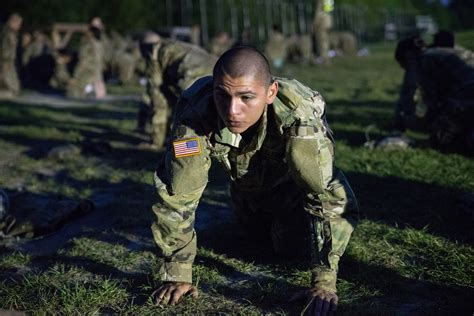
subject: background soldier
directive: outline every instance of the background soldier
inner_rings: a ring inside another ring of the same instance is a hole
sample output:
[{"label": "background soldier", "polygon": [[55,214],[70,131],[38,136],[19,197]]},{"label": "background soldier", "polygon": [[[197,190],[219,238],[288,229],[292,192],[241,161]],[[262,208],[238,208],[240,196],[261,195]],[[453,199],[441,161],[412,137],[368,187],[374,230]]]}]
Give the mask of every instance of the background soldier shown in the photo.
[{"label": "background soldier", "polygon": [[329,32],[333,24],[331,12],[333,11],[334,7],[334,0],[317,0],[316,6],[315,17],[313,25],[318,56],[320,61],[324,63],[329,63],[329,58],[328,54],[329,48]]},{"label": "background soldier", "polygon": [[18,41],[18,31],[20,30],[23,20],[19,14],[14,13],[9,17],[5,26],[4,26],[0,35],[0,95],[9,96],[9,97],[17,95],[20,91],[20,84],[15,64]]},{"label": "background soldier", "polygon": [[212,68],[215,64],[216,58],[208,53],[203,49],[194,45],[182,42],[160,38],[160,36],[152,32],[147,32],[144,37],[141,46],[141,50],[143,55],[147,61],[146,75],[147,79],[147,86],[143,104],[138,117],[138,126],[137,130],[142,132],[147,130],[147,124],[151,124],[152,143],[154,147],[158,148],[162,147],[166,138],[166,134],[168,127],[168,120],[171,115],[172,109],[181,93],[197,79],[212,72]]},{"label": "background soldier", "polygon": [[356,55],[358,46],[356,37],[353,33],[346,31],[342,32],[331,32],[329,36],[330,42],[330,47],[337,52],[336,54],[344,56],[352,56]]},{"label": "background soldier", "polygon": [[[423,102],[427,110],[424,119],[430,133],[430,139],[434,147],[444,151],[459,151],[474,155],[474,131],[472,123],[474,119],[474,69],[463,61],[452,49],[426,48],[420,37],[412,37],[398,42],[395,54],[396,59],[406,72],[400,95],[400,101],[396,111],[401,111],[400,117],[413,115],[415,109],[414,94],[418,86],[420,90]],[[402,103],[403,99],[408,102],[409,107]]]},{"label": "background soldier", "polygon": [[220,31],[213,37],[211,43],[209,47],[209,52],[215,56],[217,56],[217,57],[221,55],[230,48],[234,45],[234,40],[230,37],[228,33],[224,31]]},{"label": "background soldier", "polygon": [[94,92],[96,98],[100,98],[105,97],[106,93],[103,78],[104,56],[103,58],[104,50],[101,40],[102,24],[99,18],[94,18],[90,21],[88,29],[82,38],[79,50],[79,60],[74,72],[73,78],[69,82],[67,89],[67,95],[71,97],[83,97],[90,93]]},{"label": "background soldier", "polygon": [[66,90],[71,79],[71,75],[68,68],[72,60],[72,53],[66,49],[55,49],[53,52],[53,57],[55,62],[55,66],[53,75],[49,81],[49,85],[53,88],[62,90]]},{"label": "background soldier", "polygon": [[48,87],[48,82],[53,74],[54,72],[54,59],[52,53],[52,44],[46,34],[41,30],[35,30],[33,33],[33,40],[24,48],[22,56],[22,83],[24,87],[39,89],[43,89]]},{"label": "background soldier", "polygon": [[440,30],[434,35],[433,40],[431,47],[438,48],[444,48],[450,50],[469,65],[474,67],[474,53],[470,50],[463,47],[455,43],[455,37],[453,33],[449,31],[445,30]]},{"label": "background soldier", "polygon": [[223,54],[216,63],[212,77],[203,77],[184,92],[178,103],[171,137],[166,153],[156,171],[155,178],[159,202],[152,207],[157,219],[152,226],[153,235],[163,261],[161,265],[161,278],[165,283],[153,293],[158,304],[175,304],[183,294],[197,295],[197,290],[192,284],[192,266],[196,251],[196,235],[194,228],[195,211],[208,180],[211,157],[221,162],[231,178],[231,196],[237,216],[248,229],[258,235],[270,235],[276,252],[294,258],[299,256],[312,257],[313,287],[295,294],[292,299],[307,298],[309,314],[324,315],[330,310],[334,311],[337,305],[336,284],[339,259],[343,254],[356,222],[346,216],[357,209],[355,197],[345,177],[334,165],[334,146],[330,130],[325,119],[325,104],[321,95],[295,80],[271,78],[269,65],[264,56],[254,48],[236,47]]},{"label": "background soldier", "polygon": [[287,55],[287,51],[288,45],[287,41],[279,26],[275,24],[272,29],[272,32],[265,46],[265,53],[268,58],[271,62],[272,66],[276,69],[279,70],[283,68]]}]

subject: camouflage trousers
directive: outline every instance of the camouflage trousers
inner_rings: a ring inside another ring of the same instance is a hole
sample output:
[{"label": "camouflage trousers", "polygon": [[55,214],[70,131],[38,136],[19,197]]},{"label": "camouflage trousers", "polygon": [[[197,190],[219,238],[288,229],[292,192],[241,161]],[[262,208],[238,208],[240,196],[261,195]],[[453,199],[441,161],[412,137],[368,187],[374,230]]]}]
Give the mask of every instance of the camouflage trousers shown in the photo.
[{"label": "camouflage trousers", "polygon": [[310,215],[305,212],[303,206],[304,196],[302,192],[289,185],[281,185],[267,194],[260,194],[256,196],[251,195],[246,192],[241,192],[234,183],[231,187],[231,194],[234,211],[239,221],[252,237],[258,240],[267,240],[271,237],[271,241],[274,251],[278,254],[287,257],[299,257],[309,260],[311,252],[310,223]]},{"label": "camouflage trousers", "polygon": [[459,152],[474,155],[474,128],[472,123],[474,120],[474,82],[467,85],[456,94],[455,97],[447,99],[441,108],[432,119],[430,126],[430,141],[435,148],[448,152]]},{"label": "camouflage trousers", "polygon": [[53,88],[60,89],[66,89],[71,78],[71,76],[69,73],[65,64],[56,63],[55,69],[54,73],[49,82],[49,83]]},{"label": "camouflage trousers", "polygon": [[[313,285],[336,292],[336,284],[339,259],[343,254],[348,243],[352,232],[357,222],[356,214],[358,210],[357,203],[349,186],[347,191],[348,197],[343,204],[333,209],[328,201],[315,201],[315,209],[308,212],[307,197],[303,191],[292,181],[288,181],[272,189],[269,193],[256,194],[249,192],[243,192],[233,183],[231,187],[231,196],[237,218],[250,233],[258,240],[270,236],[274,251],[278,254],[293,259],[297,258],[312,262],[312,281]],[[339,173],[339,180],[346,181],[343,174]],[[324,209],[317,211],[323,203],[327,205]],[[342,207],[344,212],[339,211]]]},{"label": "camouflage trousers", "polygon": [[430,127],[430,141],[433,147],[445,152],[456,152],[465,153],[470,155],[474,155],[474,130],[472,123],[474,120],[474,107],[472,104],[469,108],[455,109],[446,109],[435,117]]},{"label": "camouflage trousers", "polygon": [[329,47],[329,35],[327,31],[326,31],[321,30],[316,32],[315,37],[316,42],[317,50],[319,57],[323,58],[323,60],[328,60],[329,56],[328,57]]},{"label": "camouflage trousers", "polygon": [[66,90],[66,94],[68,97],[77,98],[85,97],[88,95],[94,95],[98,98],[97,91],[99,86],[103,85],[103,78],[101,73],[97,74],[92,74],[87,76],[81,77],[75,77],[69,81]]},{"label": "camouflage trousers", "polygon": [[0,90],[4,90],[4,89],[11,93],[12,95],[16,95],[19,94],[20,90],[20,83],[18,78],[18,74],[17,74],[15,65],[11,63],[3,63],[5,64],[0,64]]},{"label": "camouflage trousers", "polygon": [[150,134],[152,143],[159,148],[163,147],[168,133],[171,121],[170,118],[172,115],[172,105],[174,105],[178,97],[166,94],[166,96],[162,93],[161,90],[156,93],[151,90],[151,95],[147,94],[143,97],[138,114],[137,130],[143,133]]}]

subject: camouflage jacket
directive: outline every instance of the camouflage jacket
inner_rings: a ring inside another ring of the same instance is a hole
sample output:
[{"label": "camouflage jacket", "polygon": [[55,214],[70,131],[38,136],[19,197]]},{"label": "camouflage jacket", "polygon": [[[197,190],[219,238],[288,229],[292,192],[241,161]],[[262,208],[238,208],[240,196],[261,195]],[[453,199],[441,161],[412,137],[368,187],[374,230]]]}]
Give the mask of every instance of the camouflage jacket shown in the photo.
[{"label": "camouflage jacket", "polygon": [[77,65],[74,71],[74,78],[80,80],[84,80],[86,77],[90,83],[95,80],[99,80],[102,76],[104,65],[104,49],[101,41],[96,39],[90,34],[85,34],[82,39],[80,44],[79,53],[79,60]]},{"label": "camouflage jacket", "polygon": [[[147,62],[146,68],[147,86],[144,98],[145,103],[166,103],[166,99],[162,92],[162,85],[166,85],[166,90],[178,96],[196,80],[201,77],[212,73],[212,69],[217,59],[212,56],[200,47],[190,44],[178,41],[162,39],[158,44],[154,45],[152,50],[146,58]],[[161,104],[152,104],[157,108]]]},{"label": "camouflage jacket", "polygon": [[[428,119],[432,118],[442,108],[454,102],[459,104],[464,103],[465,96],[470,94],[466,91],[472,89],[474,82],[474,68],[470,66],[455,53],[453,49],[430,48],[417,57],[416,69],[418,84],[420,88],[423,100],[427,107],[427,115]],[[472,98],[470,101],[472,107]]]},{"label": "camouflage jacket", "polygon": [[451,48],[441,48],[437,47],[428,49],[422,53],[408,60],[397,107],[397,114],[402,115],[407,115],[414,114],[415,110],[415,95],[418,89],[420,90],[423,102],[427,108],[426,118],[429,120],[434,117],[440,108],[446,106],[447,102],[455,101],[463,103],[464,96],[466,89],[470,89],[474,83],[474,68],[467,63],[466,60],[459,56],[459,52]]},{"label": "camouflage jacket", "polygon": [[25,66],[33,59],[42,55],[48,54],[51,53],[50,44],[45,40],[43,41],[39,40],[35,40],[27,46],[24,51],[22,57],[22,65]]},{"label": "camouflage jacket", "polygon": [[0,64],[9,63],[13,64],[15,62],[17,46],[18,43],[17,32],[13,30],[7,26],[5,26],[0,34]]},{"label": "camouflage jacket", "polygon": [[465,62],[469,65],[469,66],[474,67],[474,52],[459,45],[455,45],[454,50],[455,53]]},{"label": "camouflage jacket", "polygon": [[160,268],[162,281],[177,281],[192,282],[192,265],[196,252],[196,238],[194,228],[194,214],[208,180],[208,173],[212,157],[222,163],[234,184],[245,194],[254,195],[269,192],[279,184],[291,181],[306,193],[305,211],[318,221],[312,247],[317,255],[313,257],[313,283],[335,290],[337,266],[348,242],[355,223],[344,220],[341,215],[357,208],[354,195],[344,176],[334,167],[332,136],[325,119],[325,104],[320,94],[304,86],[296,80],[278,79],[279,91],[274,103],[267,107],[259,123],[258,131],[251,141],[244,143],[240,135],[231,133],[218,117],[213,99],[213,77],[203,77],[185,91],[178,102],[172,134],[164,157],[155,173],[155,182],[160,200],[152,207],[157,218],[152,227],[155,242],[164,261]]}]

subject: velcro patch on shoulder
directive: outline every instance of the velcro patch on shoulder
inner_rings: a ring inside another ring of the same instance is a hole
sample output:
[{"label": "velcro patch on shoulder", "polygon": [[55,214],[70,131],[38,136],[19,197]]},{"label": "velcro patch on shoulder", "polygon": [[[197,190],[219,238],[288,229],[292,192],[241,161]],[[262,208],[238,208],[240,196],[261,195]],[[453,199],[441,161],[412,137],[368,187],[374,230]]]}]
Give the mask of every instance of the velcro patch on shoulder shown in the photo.
[{"label": "velcro patch on shoulder", "polygon": [[173,142],[173,146],[175,157],[175,158],[179,158],[191,156],[200,155],[202,151],[200,142],[199,138],[188,138],[190,139],[178,140]]},{"label": "velcro patch on shoulder", "polygon": [[293,137],[297,137],[314,138],[317,134],[319,129],[315,126],[305,125],[296,125],[288,128],[287,131],[288,136]]}]

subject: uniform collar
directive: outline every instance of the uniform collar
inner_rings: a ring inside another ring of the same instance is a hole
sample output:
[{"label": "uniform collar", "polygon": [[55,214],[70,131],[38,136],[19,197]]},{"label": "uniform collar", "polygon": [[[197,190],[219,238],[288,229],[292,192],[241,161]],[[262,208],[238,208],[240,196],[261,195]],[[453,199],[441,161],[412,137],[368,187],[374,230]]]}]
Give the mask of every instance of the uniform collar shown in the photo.
[{"label": "uniform collar", "polygon": [[266,106],[262,116],[260,120],[256,135],[252,138],[250,142],[247,144],[242,143],[242,136],[239,134],[232,133],[224,124],[220,118],[218,120],[218,131],[215,135],[215,140],[219,143],[233,147],[237,148],[241,148],[244,152],[260,149],[262,145],[266,135],[267,117],[267,112],[268,106]]}]

